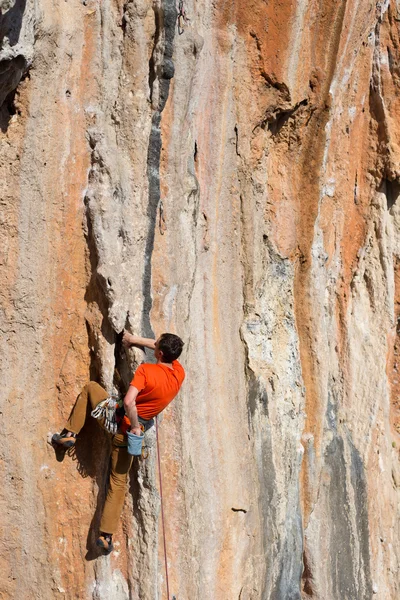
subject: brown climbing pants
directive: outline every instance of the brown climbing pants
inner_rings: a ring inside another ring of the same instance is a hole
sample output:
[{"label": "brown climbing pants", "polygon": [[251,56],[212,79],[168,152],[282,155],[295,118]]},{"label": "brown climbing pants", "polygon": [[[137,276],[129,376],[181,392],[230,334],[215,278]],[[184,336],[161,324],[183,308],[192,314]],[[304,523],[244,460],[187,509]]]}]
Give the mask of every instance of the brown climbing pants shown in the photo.
[{"label": "brown climbing pants", "polygon": [[[112,534],[116,531],[123,507],[125,497],[128,475],[132,462],[133,457],[127,453],[127,437],[118,431],[112,438],[111,469],[108,491],[100,525],[100,531]],[[105,390],[96,382],[91,382],[83,388],[78,397],[66,427],[69,431],[78,434],[84,425],[86,418],[88,403],[92,411],[98,403],[105,399],[109,396]],[[99,424],[103,426],[102,420],[98,420]]]}]

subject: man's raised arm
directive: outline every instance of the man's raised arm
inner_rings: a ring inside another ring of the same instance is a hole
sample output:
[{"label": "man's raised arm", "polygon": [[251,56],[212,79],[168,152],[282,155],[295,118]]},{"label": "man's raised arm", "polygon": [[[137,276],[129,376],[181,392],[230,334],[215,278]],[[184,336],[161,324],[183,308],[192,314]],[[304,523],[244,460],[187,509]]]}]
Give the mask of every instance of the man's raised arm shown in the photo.
[{"label": "man's raised arm", "polygon": [[131,334],[124,330],[122,341],[123,345],[128,348],[132,346],[144,347],[153,350],[155,349],[156,340],[150,338],[146,338],[135,336]]}]

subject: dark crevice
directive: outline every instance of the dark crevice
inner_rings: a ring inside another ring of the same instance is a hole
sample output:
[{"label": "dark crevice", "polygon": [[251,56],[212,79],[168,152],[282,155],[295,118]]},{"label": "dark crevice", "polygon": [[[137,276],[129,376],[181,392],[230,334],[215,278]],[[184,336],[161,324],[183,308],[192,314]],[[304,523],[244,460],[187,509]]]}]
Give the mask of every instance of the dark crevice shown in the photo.
[{"label": "dark crevice", "polygon": [[355,175],[354,190],[354,204],[358,205],[358,174],[357,170]]},{"label": "dark crevice", "polygon": [[161,20],[161,15],[159,10],[155,10],[155,27],[154,42],[153,51],[149,61],[149,81],[150,97],[150,101],[153,102],[153,93],[154,83],[157,77],[155,55],[156,57],[156,51],[160,36]]},{"label": "dark crevice", "polygon": [[372,74],[370,83],[369,106],[371,115],[377,123],[377,135],[381,150],[386,156],[387,152],[387,146],[390,137],[388,127],[384,104],[381,92],[380,56],[380,31],[382,19],[380,17],[377,22],[375,28],[375,49],[374,49]]},{"label": "dark crevice", "polygon": [[16,0],[15,4],[7,11],[2,14],[0,9],[0,46],[3,42],[5,36],[8,38],[10,47],[14,46],[18,43],[22,25],[23,17],[26,6],[26,0]]},{"label": "dark crevice", "polygon": [[142,322],[144,336],[153,337],[153,331],[150,320],[150,314],[152,306],[151,285],[151,260],[154,247],[155,231],[159,201],[161,196],[160,187],[159,169],[161,150],[162,145],[160,124],[161,120],[161,115],[157,110],[152,119],[151,134],[150,134],[147,163],[148,167],[149,195],[147,214],[149,221],[149,227],[145,250],[143,281],[143,298],[144,298]]},{"label": "dark crevice", "polygon": [[[26,76],[29,65],[25,57],[21,54],[11,52],[7,52],[8,57],[0,61],[0,127],[3,132],[7,131],[10,119],[13,115],[18,114],[14,104],[15,92],[22,79]],[[22,23],[26,5],[26,0],[16,0],[15,4],[3,13],[0,8],[0,52],[3,48],[3,42],[6,37],[9,48],[13,48],[18,43],[22,27]]]},{"label": "dark crevice", "polygon": [[5,107],[10,117],[16,114],[20,114],[15,104],[15,100],[16,90],[14,90],[7,96],[4,102]]},{"label": "dark crevice", "polygon": [[307,106],[309,100],[305,99],[295,105],[292,109],[286,110],[278,110],[274,115],[268,122],[268,128],[272,135],[276,136],[291,117],[303,106]]},{"label": "dark crevice", "polygon": [[[99,275],[97,271],[99,260],[95,235],[93,229],[93,221],[92,210],[90,206],[91,200],[85,196],[86,214],[86,241],[89,252],[89,257],[91,268],[91,277],[86,289],[85,298],[86,305],[96,304],[102,316],[101,333],[110,345],[114,344],[116,335],[108,318],[108,314],[109,302],[103,290],[103,285],[99,285]],[[101,341],[91,323],[87,321],[88,340],[90,351],[90,380],[99,382],[105,388],[107,382],[103,381],[103,366],[100,359],[101,353],[100,345]]]},{"label": "dark crevice", "polygon": [[[91,323],[90,316],[86,321],[88,340],[88,346],[90,350],[90,361],[89,372],[91,381],[96,381],[108,389],[107,382],[104,378],[104,366],[102,360],[102,351],[101,347],[102,339],[106,340],[109,345],[114,345],[114,352],[115,366],[113,376],[113,387],[121,397],[126,395],[132,376],[132,372],[122,342],[122,333],[116,333],[109,318],[109,307],[110,303],[107,297],[107,290],[112,290],[112,281],[110,277],[106,279],[98,273],[99,258],[95,235],[93,229],[93,207],[90,206],[91,200],[86,195],[85,199],[86,213],[86,241],[89,254],[91,276],[85,294],[85,299],[87,306],[96,305],[98,310],[102,317],[101,326],[101,338],[96,326]],[[92,151],[92,165],[96,159]]]},{"label": "dark crevice", "polygon": [[391,48],[387,45],[387,50],[389,69],[392,76],[399,73],[398,72],[398,68],[395,62]]},{"label": "dark crevice", "polygon": [[3,105],[0,110],[0,128],[3,133],[6,133],[12,117],[18,112],[16,106],[15,102],[16,90],[14,90],[8,95],[3,103]]},{"label": "dark crevice", "polygon": [[303,567],[302,582],[302,587],[303,591],[307,598],[314,598],[313,582],[313,578],[311,568],[308,560],[307,559],[307,554],[305,550],[303,552],[303,563],[304,569]]},{"label": "dark crevice", "polygon": [[387,203],[387,209],[390,210],[395,204],[400,195],[400,182],[396,180],[391,181],[384,178],[382,181],[380,188],[380,191],[385,194]]},{"label": "dark crevice", "polygon": [[386,150],[389,139],[389,134],[384,106],[377,80],[378,75],[374,74],[371,81],[369,99],[369,105],[370,113],[377,125],[377,138],[381,149],[381,153],[387,154],[387,150]]},{"label": "dark crevice", "polygon": [[[9,92],[7,96],[3,99],[2,105],[0,109],[0,128],[3,133],[6,133],[11,119],[15,115],[20,116],[21,112],[19,103],[18,98],[19,98],[18,87]],[[29,72],[26,72],[18,83],[18,85],[26,79],[29,79]],[[0,76],[0,83],[1,81],[1,74]]]},{"label": "dark crevice", "polygon": [[[112,276],[105,276],[98,270],[100,259],[98,249],[98,242],[94,228],[96,213],[96,198],[89,193],[84,197],[86,223],[85,224],[85,236],[89,255],[91,276],[85,294],[85,300],[88,306],[96,305],[102,317],[101,326],[101,335],[110,345],[114,345],[115,363],[115,369],[113,379],[113,386],[123,395],[129,385],[131,374],[122,345],[121,335],[115,331],[109,317],[109,309],[112,302],[113,286]],[[87,327],[90,353],[90,379],[99,382],[103,387],[108,388],[108,381],[104,380],[104,372],[102,357],[101,340],[96,326],[91,323],[89,318],[87,322]],[[88,190],[96,184],[99,170],[105,177],[108,171],[97,145],[96,137],[89,133],[88,140],[91,151],[91,167],[88,177]],[[118,196],[118,190],[114,190],[114,201]]]},{"label": "dark crevice", "polygon": [[252,133],[253,133],[260,128],[264,130],[267,129],[275,136],[279,133],[288,120],[303,106],[308,106],[309,102],[308,99],[304,99],[291,108],[286,108],[284,109],[275,105],[269,107],[265,114],[264,118],[253,127]]},{"label": "dark crevice", "polygon": [[122,11],[121,26],[123,34],[125,37],[128,21],[129,17],[127,15],[128,1],[124,3]]},{"label": "dark crevice", "polygon": [[232,507],[231,509],[232,511],[237,513],[238,512],[239,512],[246,514],[247,512],[247,510],[242,508],[236,508]]},{"label": "dark crevice", "polygon": [[28,67],[27,61],[23,55],[18,55],[12,58],[0,61],[0,106],[2,105],[8,95],[15,90],[26,72]]},{"label": "dark crevice", "polygon": [[[154,94],[155,82],[157,78],[159,85],[159,96],[156,100],[158,104],[153,113],[147,160],[147,173],[149,185],[149,196],[147,212],[149,226],[145,250],[145,260],[142,289],[144,301],[142,321],[143,334],[149,337],[154,336],[151,324],[150,315],[152,306],[151,285],[151,261],[154,244],[157,217],[161,195],[159,170],[162,144],[161,135],[161,115],[169,95],[170,81],[174,74],[174,67],[172,59],[177,12],[174,0],[164,0],[159,8],[155,8],[156,31],[153,52],[149,64],[149,83],[152,103],[155,101]],[[156,63],[157,48],[160,41],[161,32],[163,32],[164,54],[160,64]]]},{"label": "dark crevice", "polygon": [[238,128],[236,124],[234,128],[235,136],[235,142],[236,152],[237,156],[241,156],[239,150],[239,139]]}]

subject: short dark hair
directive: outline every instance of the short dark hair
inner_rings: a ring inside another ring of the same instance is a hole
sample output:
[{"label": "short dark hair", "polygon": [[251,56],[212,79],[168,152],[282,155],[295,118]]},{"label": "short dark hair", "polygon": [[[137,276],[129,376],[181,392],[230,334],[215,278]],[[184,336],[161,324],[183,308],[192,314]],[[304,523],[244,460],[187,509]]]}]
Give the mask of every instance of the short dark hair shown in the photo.
[{"label": "short dark hair", "polygon": [[171,362],[176,359],[181,355],[184,344],[180,337],[174,334],[168,333],[163,333],[160,337],[158,348],[161,352],[162,350],[164,362]]}]

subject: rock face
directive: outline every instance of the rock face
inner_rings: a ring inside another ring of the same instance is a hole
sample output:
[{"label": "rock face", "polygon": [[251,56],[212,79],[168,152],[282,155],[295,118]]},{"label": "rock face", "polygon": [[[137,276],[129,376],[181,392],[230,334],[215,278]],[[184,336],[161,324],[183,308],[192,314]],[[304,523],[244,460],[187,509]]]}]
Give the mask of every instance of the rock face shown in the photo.
[{"label": "rock face", "polygon": [[188,377],[177,400],[166,411],[160,428],[170,590],[177,600],[290,600],[311,598],[321,600],[390,599],[399,598],[400,526],[400,200],[400,6],[398,0],[297,1],[281,0],[183,1],[187,19],[179,18],[175,0],[4,0],[0,1],[1,340],[1,511],[0,598],[147,600],[166,598],[159,516],[154,433],[149,433],[150,457],[134,464],[115,553],[99,558],[94,546],[107,479],[108,440],[89,419],[71,456],[58,463],[46,435],[61,428],[81,387],[91,377],[113,392],[115,365],[126,382],[143,356],[138,349],[125,356],[117,335],[123,328],[147,336],[167,331],[178,332],[186,342],[183,358]]}]

